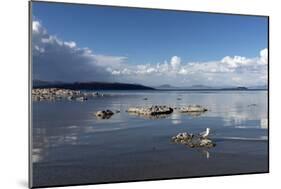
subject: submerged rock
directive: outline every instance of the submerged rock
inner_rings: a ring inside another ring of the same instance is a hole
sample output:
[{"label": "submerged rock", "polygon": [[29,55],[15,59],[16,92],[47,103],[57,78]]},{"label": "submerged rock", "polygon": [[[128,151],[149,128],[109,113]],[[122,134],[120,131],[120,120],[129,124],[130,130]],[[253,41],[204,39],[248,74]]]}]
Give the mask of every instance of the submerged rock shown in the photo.
[{"label": "submerged rock", "polygon": [[132,107],[127,110],[127,112],[136,114],[145,115],[153,116],[165,114],[171,114],[173,112],[173,108],[166,106],[160,106],[154,105],[156,106],[146,107]]},{"label": "submerged rock", "polygon": [[69,96],[66,98],[70,101],[71,101],[75,98],[73,96]]},{"label": "submerged rock", "polygon": [[77,96],[76,101],[83,101],[87,100],[87,97],[83,96],[79,97],[78,98]]},{"label": "submerged rock", "polygon": [[198,117],[202,115],[203,114],[205,113],[203,112],[183,112],[181,113],[186,113],[188,115],[192,117]]},{"label": "submerged rock", "polygon": [[257,104],[249,104],[248,107],[253,107],[257,106]]},{"label": "submerged rock", "polygon": [[96,117],[102,119],[109,119],[114,113],[110,110],[101,110],[103,111],[99,111],[95,113]]},{"label": "submerged rock", "polygon": [[93,96],[99,96],[101,95],[97,92],[93,92],[92,95]]},{"label": "submerged rock", "polygon": [[205,137],[203,137],[200,135],[195,135],[184,132],[185,133],[180,133],[173,137],[172,138],[172,142],[176,143],[177,144],[183,144],[188,146],[192,148],[197,147],[203,147],[210,148],[215,146],[215,144],[212,140]]},{"label": "submerged rock", "polygon": [[98,97],[111,96],[108,94],[103,94],[98,92],[95,92],[88,94],[93,97]]},{"label": "submerged rock", "polygon": [[179,108],[179,112],[183,113],[192,112],[204,112],[208,110],[208,109],[205,108],[199,105],[190,105],[186,107],[183,107]]}]

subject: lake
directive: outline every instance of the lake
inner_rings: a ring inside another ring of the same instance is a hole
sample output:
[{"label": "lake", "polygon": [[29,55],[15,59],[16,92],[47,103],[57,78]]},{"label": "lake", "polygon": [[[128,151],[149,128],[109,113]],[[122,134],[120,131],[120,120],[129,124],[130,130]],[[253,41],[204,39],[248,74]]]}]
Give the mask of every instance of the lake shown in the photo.
[{"label": "lake", "polygon": [[[32,156],[32,164],[33,186],[53,186],[77,184],[100,183],[190,177],[268,172],[268,91],[157,91],[101,91],[110,96],[98,97],[83,102],[73,101],[47,101],[33,102],[33,123],[32,135],[33,139]],[[200,114],[186,114],[175,111],[166,117],[156,119],[127,114],[126,110],[130,107],[135,106],[166,105],[173,107],[182,107],[192,104],[197,104],[207,108],[207,112]],[[181,144],[175,144],[171,142],[171,137],[181,132],[199,133],[204,131],[208,126],[211,130],[210,138],[217,144],[214,148],[208,149],[189,148]],[[94,112],[106,109],[114,111],[121,110],[109,119],[97,119]]]}]

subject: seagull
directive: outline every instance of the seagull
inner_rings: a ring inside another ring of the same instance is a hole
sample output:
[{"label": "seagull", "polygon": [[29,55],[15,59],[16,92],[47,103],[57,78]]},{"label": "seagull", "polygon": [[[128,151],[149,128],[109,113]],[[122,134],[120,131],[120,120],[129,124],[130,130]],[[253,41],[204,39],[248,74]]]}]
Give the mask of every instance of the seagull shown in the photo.
[{"label": "seagull", "polygon": [[204,138],[205,138],[209,135],[210,131],[210,128],[206,128],[206,131],[200,133],[199,135]]}]

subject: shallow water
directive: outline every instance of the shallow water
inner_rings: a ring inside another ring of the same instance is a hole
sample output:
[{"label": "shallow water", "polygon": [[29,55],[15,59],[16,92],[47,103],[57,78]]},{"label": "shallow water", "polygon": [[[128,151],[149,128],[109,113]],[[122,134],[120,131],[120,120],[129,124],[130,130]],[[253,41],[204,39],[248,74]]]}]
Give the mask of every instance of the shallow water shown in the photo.
[{"label": "shallow water", "polygon": [[[44,102],[33,102],[33,147],[32,151],[33,171],[33,185],[38,186],[109,182],[136,180],[186,177],[241,173],[268,172],[268,127],[267,114],[268,110],[267,97],[267,91],[105,91],[111,96],[99,97],[84,102],[68,101]],[[194,104],[205,106],[209,110],[202,114],[185,114],[175,111],[167,117],[156,119],[127,114],[126,109],[132,106],[148,106],[157,104],[178,107]],[[179,144],[172,144],[170,138],[180,132],[190,132],[195,133],[202,132],[207,126],[211,129],[210,137],[216,142],[217,146],[211,149],[191,149]],[[109,119],[97,119],[93,113],[102,109],[120,110],[120,113],[115,114]]]}]

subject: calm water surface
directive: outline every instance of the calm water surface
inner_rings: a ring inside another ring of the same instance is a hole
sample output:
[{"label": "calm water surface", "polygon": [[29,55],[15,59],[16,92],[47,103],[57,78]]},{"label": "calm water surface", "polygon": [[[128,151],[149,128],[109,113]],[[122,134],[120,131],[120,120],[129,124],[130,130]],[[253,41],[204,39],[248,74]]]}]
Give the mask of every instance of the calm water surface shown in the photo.
[{"label": "calm water surface", "polygon": [[[44,102],[33,102],[33,147],[32,151],[33,173],[33,185],[38,186],[109,182],[150,179],[187,177],[258,172],[268,172],[268,151],[267,147],[268,141],[268,117],[267,91],[106,91],[110,96],[95,98],[84,102],[68,101]],[[165,105],[173,107],[179,107],[198,103],[210,110],[202,114],[186,114],[175,112],[168,116],[160,119],[154,119],[127,114],[127,107],[136,106]],[[216,142],[217,146],[211,149],[191,149],[179,144],[172,144],[170,138],[180,132],[190,132],[195,133],[202,132],[207,126],[211,129],[211,138]],[[119,114],[115,114],[109,119],[98,119],[94,116],[94,112],[105,109],[120,110]]]}]

